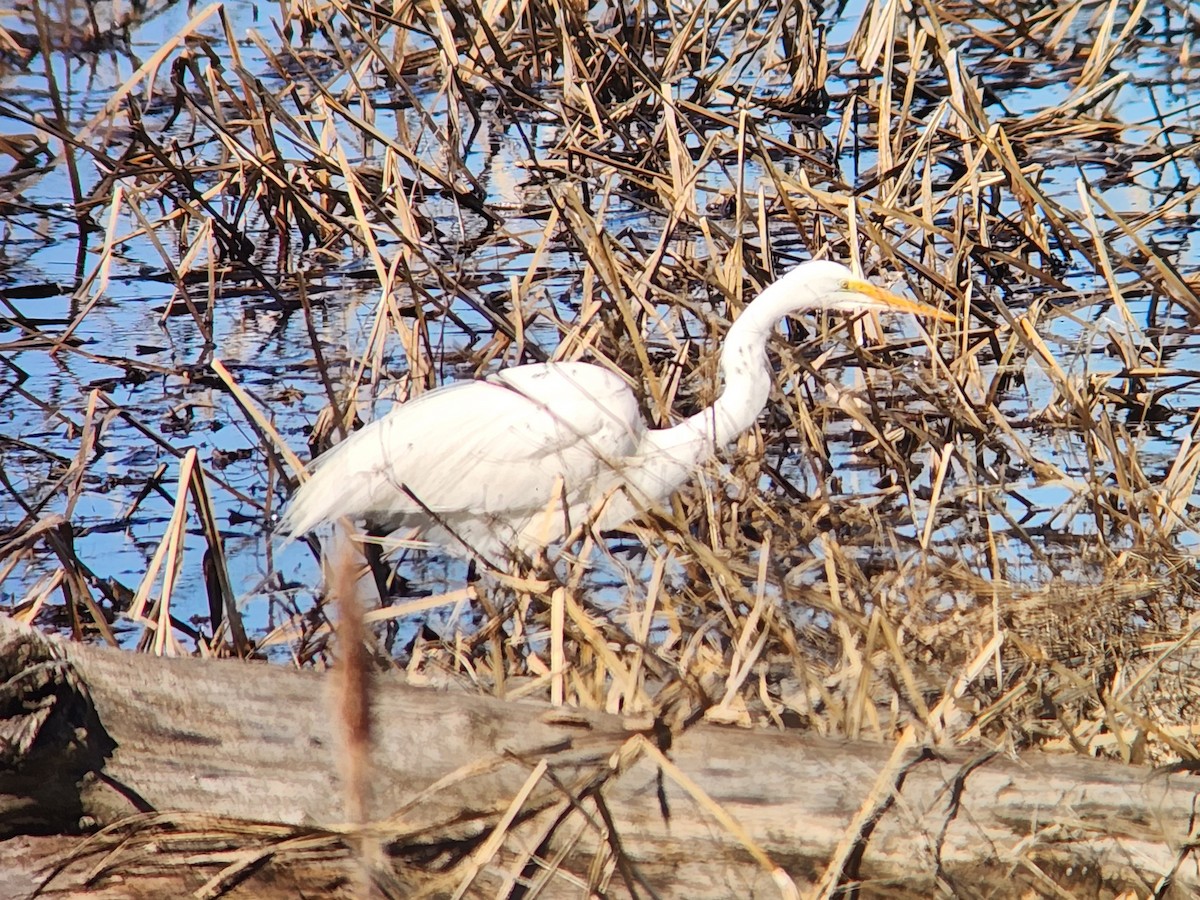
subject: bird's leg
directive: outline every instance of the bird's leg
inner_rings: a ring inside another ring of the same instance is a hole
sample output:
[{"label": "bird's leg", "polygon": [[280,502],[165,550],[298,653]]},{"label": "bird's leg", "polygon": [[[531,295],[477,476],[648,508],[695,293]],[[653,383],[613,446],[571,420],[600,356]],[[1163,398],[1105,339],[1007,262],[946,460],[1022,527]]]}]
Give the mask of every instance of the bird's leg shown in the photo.
[{"label": "bird's leg", "polygon": [[[367,529],[368,540],[364,542],[363,551],[378,593],[381,607],[389,606],[397,590],[406,588],[407,580],[400,576],[384,558],[384,553],[381,541],[388,536],[389,531],[370,525]],[[398,624],[394,618],[388,618],[385,625],[384,646],[390,656],[398,633]]]},{"label": "bird's leg", "polygon": [[363,542],[363,551],[377,590],[381,605],[387,605],[387,600],[391,593],[390,576],[390,568],[384,561],[382,548],[378,540],[385,536],[378,529],[368,528],[367,532],[368,540]]}]

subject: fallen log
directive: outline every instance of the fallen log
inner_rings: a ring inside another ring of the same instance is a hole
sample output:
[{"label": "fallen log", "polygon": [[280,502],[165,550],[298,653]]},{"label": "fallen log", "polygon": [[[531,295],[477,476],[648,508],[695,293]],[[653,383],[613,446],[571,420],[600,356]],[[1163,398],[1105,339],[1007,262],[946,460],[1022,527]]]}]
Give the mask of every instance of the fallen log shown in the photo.
[{"label": "fallen log", "polygon": [[[835,856],[846,861],[827,883],[862,896],[1110,896],[1121,893],[1191,896],[1200,888],[1195,859],[1195,782],[1190,777],[1071,757],[1030,753],[1015,760],[989,753],[919,747],[897,761],[890,746],[698,725],[672,735],[663,723],[415,687],[389,677],[375,679],[371,825],[363,831],[344,826],[329,681],[322,674],[227,660],[163,659],[62,642],[0,619],[0,896],[23,896],[44,883],[43,896],[151,897],[190,891],[199,896],[353,896],[355,867],[366,868],[382,895],[519,896],[635,896],[752,897],[813,890]],[[881,790],[873,790],[884,771],[895,771]]]}]

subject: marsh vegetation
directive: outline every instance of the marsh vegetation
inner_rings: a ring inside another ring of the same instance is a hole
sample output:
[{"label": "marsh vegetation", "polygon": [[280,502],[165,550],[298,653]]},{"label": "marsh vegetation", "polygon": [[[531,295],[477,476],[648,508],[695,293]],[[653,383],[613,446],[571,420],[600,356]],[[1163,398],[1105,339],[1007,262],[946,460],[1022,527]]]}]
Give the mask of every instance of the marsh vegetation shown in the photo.
[{"label": "marsh vegetation", "polygon": [[368,612],[374,658],[425,681],[602,710],[789,728],[874,741],[976,743],[1009,751],[1034,747],[1154,763],[1196,760],[1197,478],[1200,474],[1200,305],[1197,11],[1191,3],[757,3],[402,2],[387,6],[297,0],[259,19],[253,5],[91,4],[19,4],[0,20],[0,524],[0,589],[9,614],[80,637],[156,652],[262,654],[312,667],[330,662],[330,617],[313,548],[273,542],[272,524],[300,465],[344,431],[434,387],[528,361],[589,359],[627,373],[652,424],[670,424],[713,400],[720,338],[755,292],[797,261],[817,257],[854,261],[875,282],[955,314],[958,324],[809,319],[772,344],[777,387],[756,429],[672,504],[616,535],[591,535],[520,571],[467,582],[465,566],[435,554],[401,553],[402,597]]}]

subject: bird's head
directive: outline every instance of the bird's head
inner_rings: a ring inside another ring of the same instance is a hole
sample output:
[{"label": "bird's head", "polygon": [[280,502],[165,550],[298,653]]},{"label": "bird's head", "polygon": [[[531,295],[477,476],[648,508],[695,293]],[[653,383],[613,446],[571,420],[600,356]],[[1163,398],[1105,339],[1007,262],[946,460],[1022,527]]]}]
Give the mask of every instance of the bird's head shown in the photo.
[{"label": "bird's head", "polygon": [[781,294],[792,296],[796,311],[824,310],[854,313],[875,310],[908,313],[955,323],[955,317],[946,311],[899,296],[856,276],[848,267],[836,262],[818,260],[799,264],[776,282]]}]

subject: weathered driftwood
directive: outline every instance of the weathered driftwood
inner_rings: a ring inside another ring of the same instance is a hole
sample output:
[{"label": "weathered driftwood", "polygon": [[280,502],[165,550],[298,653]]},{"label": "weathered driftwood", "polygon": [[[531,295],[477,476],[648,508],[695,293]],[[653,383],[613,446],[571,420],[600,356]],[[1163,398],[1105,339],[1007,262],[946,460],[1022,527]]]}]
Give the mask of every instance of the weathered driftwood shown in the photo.
[{"label": "weathered driftwood", "polygon": [[[365,840],[342,830],[331,695],[321,674],[230,661],[166,660],[49,640],[6,620],[0,625],[0,896],[27,894],[51,854],[72,847],[79,856],[50,883],[49,897],[73,892],[91,875],[91,889],[106,896],[158,896],[209,887],[207,896],[230,886],[240,896],[296,896],[301,887],[325,895],[352,894],[352,848],[383,846],[371,863],[377,882],[393,895],[450,893],[469,878],[468,896],[494,896],[531,882],[549,896],[588,896],[588,885],[608,896],[779,896],[764,854],[805,892],[820,878],[893,753],[889,746],[846,743],[807,736],[695,726],[670,740],[667,769],[650,746],[667,743],[664,730],[610,716],[424,689],[385,679],[377,681],[373,812],[377,824]],[[1017,761],[979,754],[924,750],[908,754],[891,790],[867,804],[876,810],[847,859],[841,880],[878,896],[1052,894],[1098,897],[1129,888],[1142,896],[1169,882],[1179,897],[1200,890],[1200,874],[1191,856],[1195,779],[1087,760],[1031,754]],[[716,803],[717,813],[684,786],[688,778]],[[62,837],[124,821],[98,837]]]}]

